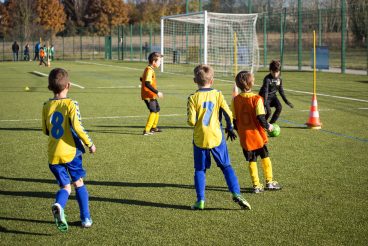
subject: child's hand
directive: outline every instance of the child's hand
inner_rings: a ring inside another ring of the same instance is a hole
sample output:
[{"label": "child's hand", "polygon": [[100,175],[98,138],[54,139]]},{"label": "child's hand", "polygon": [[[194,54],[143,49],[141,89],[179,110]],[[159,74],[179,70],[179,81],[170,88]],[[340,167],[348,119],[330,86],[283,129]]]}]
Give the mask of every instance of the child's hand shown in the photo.
[{"label": "child's hand", "polygon": [[292,103],[288,102],[287,104],[290,108],[294,108],[294,105]]},{"label": "child's hand", "polygon": [[269,124],[268,131],[271,132],[272,132],[274,128],[272,124]]},{"label": "child's hand", "polygon": [[158,92],[157,94],[159,98],[163,98],[163,93],[162,92]]},{"label": "child's hand", "polygon": [[94,144],[90,147],[89,148],[89,152],[91,153],[95,153],[96,151],[96,146]]},{"label": "child's hand", "polygon": [[227,140],[230,138],[231,141],[234,141],[237,137],[236,133],[231,129],[232,130],[226,129],[225,128],[225,133],[227,133],[227,137],[226,141]]}]

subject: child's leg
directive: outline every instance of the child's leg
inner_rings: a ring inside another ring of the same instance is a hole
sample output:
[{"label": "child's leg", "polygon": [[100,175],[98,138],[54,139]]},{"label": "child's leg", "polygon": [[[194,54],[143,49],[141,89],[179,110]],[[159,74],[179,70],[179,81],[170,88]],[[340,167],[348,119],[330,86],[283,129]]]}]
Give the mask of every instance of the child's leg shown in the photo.
[{"label": "child's leg", "polygon": [[260,185],[260,184],[258,172],[257,162],[255,161],[250,161],[249,164],[249,171],[253,187],[261,186]]},{"label": "child's leg", "polygon": [[204,201],[205,201],[205,197],[206,177],[206,169],[210,167],[211,163],[210,154],[209,150],[200,148],[196,146],[193,143],[194,164],[194,170],[195,168],[194,177],[194,181],[197,197],[197,202]]},{"label": "child's leg", "polygon": [[282,105],[276,96],[272,99],[270,106],[275,107],[275,112],[274,112],[270,121],[270,124],[272,124],[276,122],[277,121],[282,110]]},{"label": "child's leg", "polygon": [[156,104],[154,100],[144,100],[145,103],[150,112],[145,128],[145,132],[150,132],[151,129],[156,119]]},{"label": "child's leg", "polygon": [[56,194],[56,196],[55,203],[59,204],[63,209],[65,208],[71,192],[71,188],[70,183],[59,190]]},{"label": "child's leg", "polygon": [[239,184],[238,179],[231,165],[224,167],[220,167],[223,173],[228,187],[230,192],[234,194],[240,194],[240,188]]},{"label": "child's leg", "polygon": [[205,195],[206,177],[206,170],[195,170],[194,175],[194,181],[197,197],[197,202],[206,200],[205,199]]},{"label": "child's leg", "polygon": [[76,197],[80,210],[80,217],[81,221],[84,221],[86,219],[90,219],[89,202],[89,195],[86,187],[82,179],[79,179],[78,181],[74,183],[75,188],[76,192]]},{"label": "child's leg", "polygon": [[261,159],[262,163],[262,166],[266,181],[266,183],[272,182],[273,180],[273,176],[272,165],[271,161],[269,157],[264,157],[266,158]]},{"label": "child's leg", "polygon": [[157,128],[158,123],[159,119],[159,115],[160,107],[157,100],[155,100],[156,108],[156,117],[153,123],[152,128]]}]

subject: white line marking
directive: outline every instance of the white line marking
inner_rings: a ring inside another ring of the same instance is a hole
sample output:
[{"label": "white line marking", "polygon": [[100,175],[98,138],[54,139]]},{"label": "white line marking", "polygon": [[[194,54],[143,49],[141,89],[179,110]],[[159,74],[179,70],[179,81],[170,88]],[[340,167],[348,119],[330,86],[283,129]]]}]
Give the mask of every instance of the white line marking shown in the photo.
[{"label": "white line marking", "polygon": [[121,88],[119,89],[124,88],[139,88],[139,86],[113,86],[109,87],[96,87],[94,88],[103,89],[117,89]]},{"label": "white line marking", "polygon": [[[114,67],[120,68],[133,70],[137,70],[141,71],[142,69],[133,68],[121,66],[105,64],[95,63],[79,61],[76,61],[77,63],[88,64],[103,66]],[[318,97],[319,96],[331,97],[340,99],[356,101],[363,102],[368,102],[368,100],[358,99],[346,97],[336,96],[325,94],[317,93]],[[298,93],[314,95],[312,94],[314,93],[310,92],[300,91],[288,89],[284,89],[285,91],[289,91]],[[221,79],[216,79],[215,77],[215,81],[220,81],[228,83],[234,83],[234,81],[227,80]],[[171,74],[179,76],[184,76],[181,74],[177,74],[169,72],[165,72],[163,73]],[[183,75],[186,76],[190,77],[190,75]],[[258,86],[259,88],[259,85],[255,85],[253,86]]]},{"label": "white line marking", "polygon": [[368,110],[368,108],[359,108],[357,109],[364,110]]},{"label": "white line marking", "polygon": [[[32,72],[35,74],[36,74],[46,77],[48,77],[48,75],[41,72],[35,71]],[[71,85],[78,87],[82,89],[84,89],[86,88],[82,86],[71,82]]]},{"label": "white line marking", "polygon": [[[132,118],[144,118],[148,116],[146,115],[138,115],[134,116],[105,116],[87,117],[82,117],[82,120],[86,120],[103,119],[113,119]],[[6,120],[0,120],[0,122],[15,122],[34,121],[39,121],[42,119],[24,119],[20,120],[14,119],[10,119]],[[187,114],[168,114],[166,115],[160,115],[160,117],[173,117],[180,116],[184,116]]]}]

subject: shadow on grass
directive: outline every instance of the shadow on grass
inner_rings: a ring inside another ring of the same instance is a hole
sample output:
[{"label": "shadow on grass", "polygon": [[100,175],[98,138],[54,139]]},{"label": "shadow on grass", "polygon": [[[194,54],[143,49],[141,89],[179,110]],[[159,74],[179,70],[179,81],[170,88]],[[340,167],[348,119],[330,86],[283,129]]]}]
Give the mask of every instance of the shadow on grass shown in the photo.
[{"label": "shadow on grass", "polygon": [[310,129],[306,126],[282,126],[281,129],[285,128],[292,129]]},{"label": "shadow on grass", "polygon": [[[50,236],[53,234],[37,233],[23,231],[11,230],[9,230],[2,226],[0,226],[0,233],[8,233],[15,234],[28,235],[45,236]],[[0,217],[0,220],[3,219],[3,217]],[[5,218],[5,219],[9,219],[7,218]]]},{"label": "shadow on grass", "polygon": [[39,132],[42,131],[41,128],[25,128],[19,127],[11,128],[7,127],[7,128],[0,127],[0,131],[35,131]]},{"label": "shadow on grass", "polygon": [[[109,181],[101,181],[85,180],[86,185],[108,186],[115,187],[122,187],[145,188],[173,188],[190,189],[194,189],[194,185],[179,184],[157,183],[143,183],[131,182]],[[56,181],[51,179],[47,179],[25,178],[17,178],[0,176],[0,180],[9,180],[25,182],[44,183],[57,185]],[[206,190],[221,191],[228,192],[228,188],[227,187],[217,186],[206,186]]]},{"label": "shadow on grass", "polygon": [[[110,128],[129,128],[140,129],[144,129],[144,125],[142,125],[136,126],[138,125],[132,126],[128,126],[120,125],[122,126],[116,125],[112,125],[114,126],[108,125],[96,125],[93,127]],[[160,126],[159,128],[164,130],[165,129],[192,129],[192,127],[186,126]]]}]

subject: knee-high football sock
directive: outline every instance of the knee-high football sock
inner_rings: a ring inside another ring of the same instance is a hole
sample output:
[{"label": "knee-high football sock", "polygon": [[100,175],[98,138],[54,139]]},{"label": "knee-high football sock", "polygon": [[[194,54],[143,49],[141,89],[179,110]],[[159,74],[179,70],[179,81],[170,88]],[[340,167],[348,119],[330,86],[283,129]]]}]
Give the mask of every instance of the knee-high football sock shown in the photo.
[{"label": "knee-high football sock", "polygon": [[89,197],[87,189],[85,185],[84,185],[80,187],[76,187],[76,198],[78,202],[80,210],[80,218],[82,221],[87,218],[90,219],[89,204]]},{"label": "knee-high football sock", "polygon": [[260,185],[258,171],[257,162],[249,162],[249,170],[253,186],[258,186]]},{"label": "knee-high football sock", "polygon": [[64,189],[60,189],[56,194],[56,199],[55,203],[56,203],[60,204],[62,208],[65,208],[66,206],[67,200],[68,202],[69,195],[68,191]]},{"label": "knee-high football sock", "polygon": [[273,176],[272,165],[271,161],[269,157],[265,157],[267,158],[262,159],[262,165],[265,177],[267,183],[273,181]]},{"label": "knee-high football sock", "polygon": [[152,126],[152,128],[156,128],[158,124],[159,118],[159,112],[156,112],[156,116]]},{"label": "knee-high football sock", "polygon": [[231,193],[240,194],[240,188],[239,184],[238,179],[231,165],[226,167],[221,169],[224,175],[226,182],[228,186],[229,190]]},{"label": "knee-high football sock", "polygon": [[204,202],[205,198],[205,192],[206,180],[205,171],[195,171],[194,177],[194,181],[197,197],[197,202],[201,201],[202,199]]},{"label": "knee-high football sock", "polygon": [[148,132],[150,131],[154,122],[156,117],[156,113],[152,112],[149,115],[148,119],[147,120],[146,126],[145,127],[145,131]]}]

